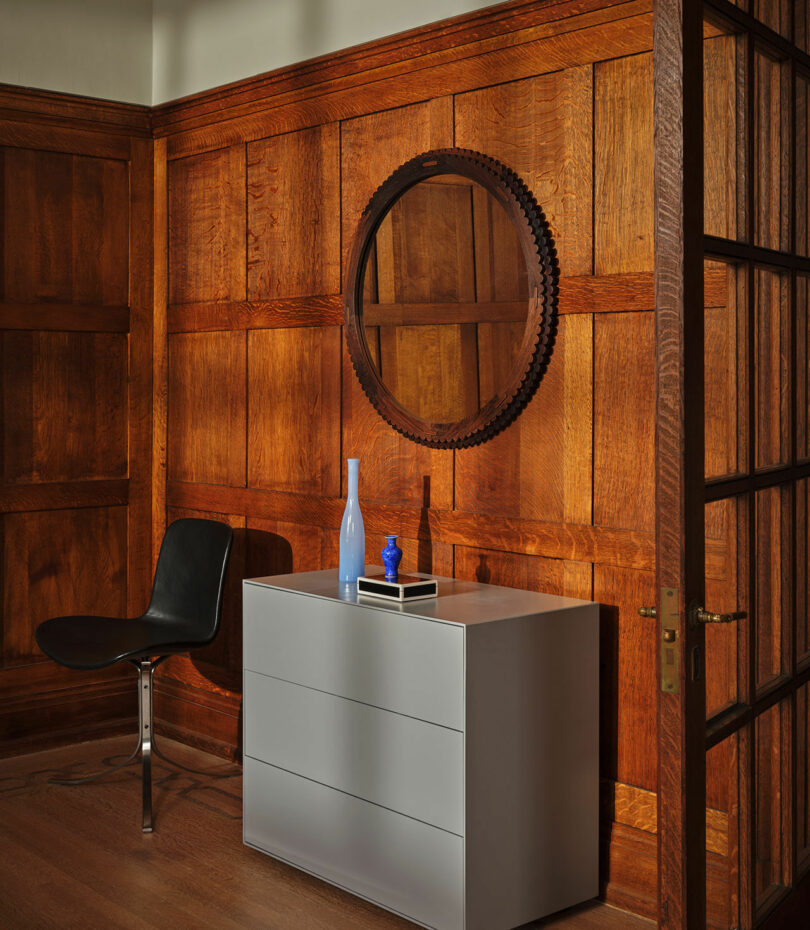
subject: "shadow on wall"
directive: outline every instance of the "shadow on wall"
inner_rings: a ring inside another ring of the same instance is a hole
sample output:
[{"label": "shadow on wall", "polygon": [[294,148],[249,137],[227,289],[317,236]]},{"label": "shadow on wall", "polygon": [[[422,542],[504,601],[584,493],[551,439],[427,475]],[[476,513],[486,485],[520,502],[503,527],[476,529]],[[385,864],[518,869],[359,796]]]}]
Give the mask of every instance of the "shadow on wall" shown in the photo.
[{"label": "shadow on wall", "polygon": [[217,689],[241,694],[242,660],[242,580],[247,578],[289,573],[294,570],[292,546],[284,537],[273,533],[252,529],[236,528],[230,561],[226,575],[222,616],[219,634],[212,644],[190,654],[191,662],[200,675]]}]

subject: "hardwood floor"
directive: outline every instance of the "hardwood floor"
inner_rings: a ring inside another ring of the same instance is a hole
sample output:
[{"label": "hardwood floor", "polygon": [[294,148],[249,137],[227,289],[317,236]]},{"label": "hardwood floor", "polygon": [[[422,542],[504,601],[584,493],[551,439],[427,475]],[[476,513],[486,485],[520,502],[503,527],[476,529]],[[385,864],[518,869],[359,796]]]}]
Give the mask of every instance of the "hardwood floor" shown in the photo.
[{"label": "hardwood floor", "polygon": [[[53,786],[46,780],[56,773],[81,775],[124,760],[133,741],[115,738],[0,761],[0,926],[6,930],[44,930],[48,928],[94,930],[163,930],[242,930],[256,927],[271,930],[408,930],[415,925],[242,845],[241,830],[241,770],[216,758],[165,739],[162,744],[167,753],[189,767],[229,773],[226,778],[197,775],[170,768],[158,759],[154,767],[155,833],[141,833],[139,769],[131,766],[98,782],[76,787]],[[653,923],[595,901],[525,927],[564,930],[651,930]]]}]

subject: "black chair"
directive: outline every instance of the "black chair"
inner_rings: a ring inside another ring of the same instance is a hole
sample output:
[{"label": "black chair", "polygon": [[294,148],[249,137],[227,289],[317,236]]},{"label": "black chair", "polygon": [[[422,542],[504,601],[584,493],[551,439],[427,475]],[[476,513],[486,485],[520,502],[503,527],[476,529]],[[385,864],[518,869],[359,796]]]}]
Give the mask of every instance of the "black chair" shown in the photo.
[{"label": "black chair", "polygon": [[94,775],[72,779],[51,779],[56,784],[78,785],[99,778],[132,763],[140,751],[142,759],[143,807],[143,832],[152,832],[151,753],[166,759],[156,746],[153,728],[153,676],[155,668],[171,655],[209,644],[216,636],[220,622],[225,574],[233,538],[233,531],[226,524],[204,519],[181,519],[171,524],[165,534],[158,559],[149,607],[142,616],[132,619],[85,616],[56,617],[45,621],[37,627],[36,640],[42,651],[58,663],[73,669],[99,669],[124,660],[131,662],[138,670],[139,714],[140,733],[138,744],[127,760]]}]

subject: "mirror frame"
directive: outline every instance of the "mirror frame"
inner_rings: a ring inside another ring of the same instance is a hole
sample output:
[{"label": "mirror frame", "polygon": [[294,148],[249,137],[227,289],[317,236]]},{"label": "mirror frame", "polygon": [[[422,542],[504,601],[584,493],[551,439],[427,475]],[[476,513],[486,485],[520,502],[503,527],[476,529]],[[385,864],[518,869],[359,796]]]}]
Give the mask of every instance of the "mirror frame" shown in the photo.
[{"label": "mirror frame", "polygon": [[[495,436],[517,417],[531,398],[544,374],[552,351],[557,322],[557,302],[559,275],[556,253],[546,218],[528,188],[516,174],[498,161],[471,150],[448,148],[428,151],[406,162],[390,175],[376,191],[363,211],[349,257],[345,293],[345,321],[347,345],[354,369],[362,388],[380,415],[396,430],[415,442],[435,448],[464,448],[481,443]],[[517,233],[527,266],[529,305],[524,335],[505,387],[474,414],[456,422],[434,423],[419,418],[400,404],[382,380],[366,343],[363,320],[363,285],[367,261],[379,226],[399,197],[420,181],[443,174],[461,175],[481,185],[506,211]]]}]

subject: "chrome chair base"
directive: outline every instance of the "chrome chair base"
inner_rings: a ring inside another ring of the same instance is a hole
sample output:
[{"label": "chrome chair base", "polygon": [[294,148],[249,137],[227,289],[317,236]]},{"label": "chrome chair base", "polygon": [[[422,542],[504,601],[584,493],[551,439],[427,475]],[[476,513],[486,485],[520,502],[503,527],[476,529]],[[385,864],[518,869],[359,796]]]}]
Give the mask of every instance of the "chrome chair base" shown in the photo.
[{"label": "chrome chair base", "polygon": [[77,786],[97,780],[122,769],[134,763],[140,753],[142,773],[142,831],[149,834],[153,829],[152,796],[152,766],[151,761],[153,753],[168,764],[192,773],[214,777],[231,777],[235,772],[208,772],[190,768],[166,757],[158,748],[155,741],[153,717],[153,678],[155,668],[169,656],[162,656],[156,659],[128,660],[138,669],[139,719],[139,737],[137,745],[129,757],[124,761],[94,774],[75,778],[51,778],[48,783],[65,786]]}]

